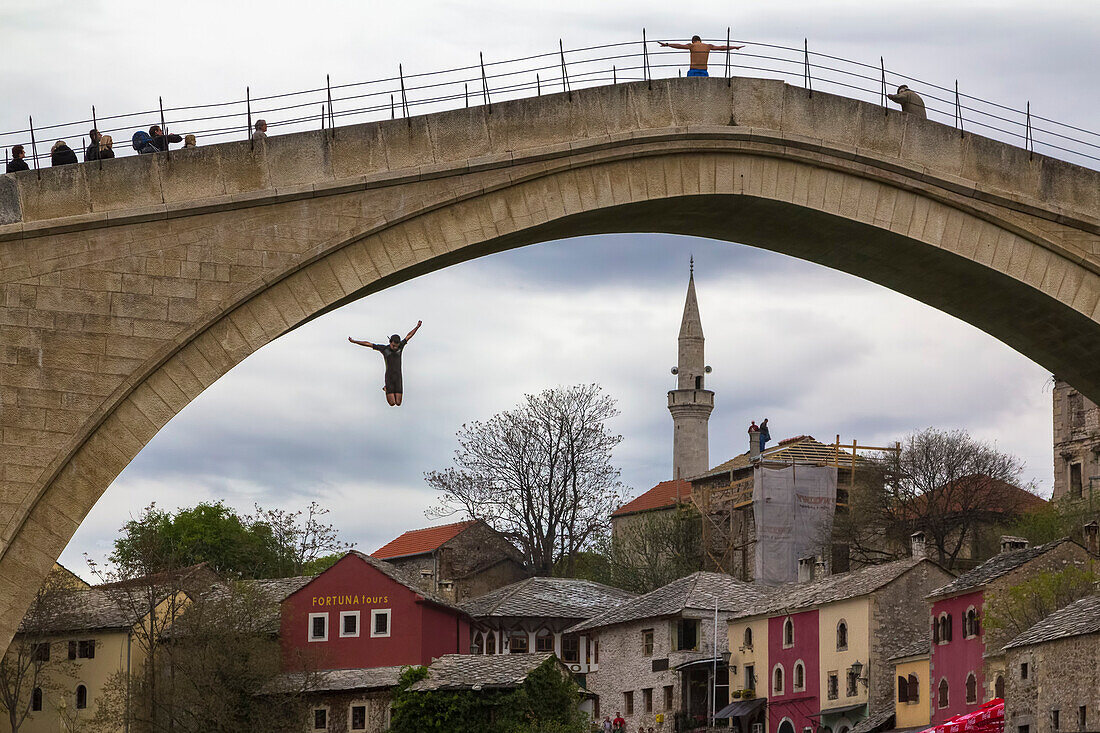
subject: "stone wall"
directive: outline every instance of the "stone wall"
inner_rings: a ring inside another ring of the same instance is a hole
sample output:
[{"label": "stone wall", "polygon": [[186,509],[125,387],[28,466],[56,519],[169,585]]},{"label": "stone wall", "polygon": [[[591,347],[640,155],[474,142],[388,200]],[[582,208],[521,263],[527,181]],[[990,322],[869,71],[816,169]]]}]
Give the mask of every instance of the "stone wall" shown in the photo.
[{"label": "stone wall", "polygon": [[[1019,733],[1022,726],[1028,726],[1028,733],[1054,733],[1052,711],[1058,710],[1060,731],[1100,731],[1100,662],[1100,634],[1093,633],[1007,650],[1005,733]],[[1025,680],[1020,673],[1022,664],[1028,664],[1028,675]],[[1081,723],[1078,716],[1081,705],[1085,707],[1085,722]]]},{"label": "stone wall", "polygon": [[[1053,408],[1053,447],[1054,479],[1053,498],[1058,499],[1068,495],[1072,498],[1088,499],[1090,490],[1090,477],[1100,475],[1100,407],[1062,380],[1056,380],[1052,396]],[[1076,463],[1080,468],[1073,471],[1081,484],[1075,485],[1071,478],[1071,468]],[[1100,500],[1100,486],[1094,486],[1096,500]]]},{"label": "stone wall", "polygon": [[332,732],[351,731],[351,706],[366,706],[366,724],[365,733],[383,733],[389,728],[392,697],[389,691],[375,692],[354,691],[334,693],[317,693],[306,696],[307,714],[307,725],[303,726],[303,731],[313,731],[313,711],[319,707],[327,710],[327,726],[324,730]]}]

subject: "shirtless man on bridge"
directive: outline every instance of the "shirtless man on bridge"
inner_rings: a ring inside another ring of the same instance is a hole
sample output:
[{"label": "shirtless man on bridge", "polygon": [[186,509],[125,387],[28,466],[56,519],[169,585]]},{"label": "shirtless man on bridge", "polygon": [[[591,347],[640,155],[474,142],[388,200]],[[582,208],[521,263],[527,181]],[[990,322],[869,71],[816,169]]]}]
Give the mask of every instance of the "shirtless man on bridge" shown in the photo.
[{"label": "shirtless man on bridge", "polygon": [[659,46],[690,51],[690,66],[687,77],[705,77],[709,76],[707,69],[709,53],[713,51],[740,50],[744,46],[722,45],[704,43],[699,36],[695,34],[689,44],[683,44],[659,42]]}]

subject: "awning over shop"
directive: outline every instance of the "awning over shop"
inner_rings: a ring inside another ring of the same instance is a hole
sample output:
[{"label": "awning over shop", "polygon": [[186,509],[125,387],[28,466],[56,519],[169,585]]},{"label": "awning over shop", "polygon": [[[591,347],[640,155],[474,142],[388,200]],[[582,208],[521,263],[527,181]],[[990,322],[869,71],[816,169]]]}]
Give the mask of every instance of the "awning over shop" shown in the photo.
[{"label": "awning over shop", "polygon": [[[678,672],[693,669],[711,669],[715,664],[715,659],[712,657],[688,661],[676,665],[673,669]],[[728,666],[729,654],[727,651],[717,658],[717,667],[723,669]]]},{"label": "awning over shop", "polygon": [[716,713],[715,717],[725,719],[725,718],[742,717],[750,715],[761,709],[766,702],[766,698],[761,697],[749,700],[739,700],[732,703]]},{"label": "awning over shop", "polygon": [[975,711],[955,716],[946,721],[942,724],[925,729],[924,733],[961,733],[973,731],[977,733],[998,733],[1003,730],[1005,705],[1002,698],[994,698]]},{"label": "awning over shop", "polygon": [[838,715],[857,710],[865,707],[867,703],[859,703],[822,710],[818,713],[813,714],[807,717],[815,717],[831,715]]}]

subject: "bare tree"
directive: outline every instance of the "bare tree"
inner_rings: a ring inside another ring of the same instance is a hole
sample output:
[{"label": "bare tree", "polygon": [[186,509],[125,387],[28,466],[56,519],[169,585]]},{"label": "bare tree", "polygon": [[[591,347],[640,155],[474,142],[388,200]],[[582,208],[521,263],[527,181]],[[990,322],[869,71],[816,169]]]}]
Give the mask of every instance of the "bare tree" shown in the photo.
[{"label": "bare tree", "polygon": [[54,649],[59,629],[65,628],[73,608],[72,604],[63,602],[64,597],[73,591],[62,574],[56,571],[51,572],[37,593],[6,653],[0,663],[0,704],[6,713],[11,732],[18,733],[36,702],[41,706],[44,699],[52,697],[51,693],[63,688],[59,680],[71,678],[72,666],[63,656],[60,649]]},{"label": "bare tree", "polygon": [[487,421],[464,424],[457,434],[459,446],[455,453],[455,467],[425,474],[426,481],[441,492],[440,504],[427,512],[432,518],[460,513],[485,521],[518,545],[535,573],[549,576],[557,559],[574,557],[606,532],[607,518],[619,504],[623,493],[618,470],[611,465],[611,453],[622,437],[609,432],[605,422],[619,414],[614,401],[596,384],[548,389],[536,395],[527,395],[518,408],[495,415]]},{"label": "bare tree", "polygon": [[600,548],[607,560],[607,577],[594,579],[640,594],[646,593],[701,569],[704,558],[701,529],[701,516],[693,506],[683,505],[673,510],[644,514],[623,523],[611,538],[601,541]]},{"label": "bare tree", "polygon": [[313,500],[305,510],[290,511],[279,509],[265,509],[256,504],[254,515],[243,519],[253,526],[264,525],[269,527],[281,551],[287,555],[283,570],[283,575],[299,575],[312,574],[324,569],[323,565],[335,560],[354,547],[354,543],[340,541],[337,530],[330,524],[322,524],[321,519],[331,512]]}]

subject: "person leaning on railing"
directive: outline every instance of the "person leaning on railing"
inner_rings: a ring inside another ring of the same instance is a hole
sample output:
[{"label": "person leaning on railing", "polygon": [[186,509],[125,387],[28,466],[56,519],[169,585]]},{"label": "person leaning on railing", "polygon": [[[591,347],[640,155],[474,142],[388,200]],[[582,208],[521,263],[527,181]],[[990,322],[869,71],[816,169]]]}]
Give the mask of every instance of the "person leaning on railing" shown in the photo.
[{"label": "person leaning on railing", "polygon": [[910,114],[923,119],[927,118],[926,108],[923,99],[905,85],[898,86],[897,94],[888,94],[887,98],[900,105],[903,112]]},{"label": "person leaning on railing", "polygon": [[97,129],[93,128],[89,132],[89,138],[90,142],[85,151],[85,161],[90,161],[100,159],[100,146],[101,134]]},{"label": "person leaning on railing", "polygon": [[97,153],[98,159],[113,159],[115,156],[113,149],[113,138],[109,135],[100,135]]},{"label": "person leaning on railing", "polygon": [[12,159],[6,163],[6,173],[11,173],[28,170],[29,166],[23,159],[25,155],[24,145],[16,145],[11,148]]},{"label": "person leaning on railing", "polygon": [[57,140],[51,148],[51,166],[57,166],[71,164],[75,164],[79,162],[75,153],[63,140]]},{"label": "person leaning on railing", "polygon": [[149,130],[149,134],[151,138],[151,144],[159,151],[167,151],[170,143],[178,143],[184,140],[179,134],[173,134],[165,135],[159,125],[152,125]]}]

